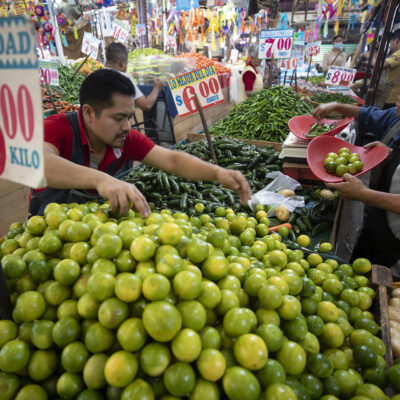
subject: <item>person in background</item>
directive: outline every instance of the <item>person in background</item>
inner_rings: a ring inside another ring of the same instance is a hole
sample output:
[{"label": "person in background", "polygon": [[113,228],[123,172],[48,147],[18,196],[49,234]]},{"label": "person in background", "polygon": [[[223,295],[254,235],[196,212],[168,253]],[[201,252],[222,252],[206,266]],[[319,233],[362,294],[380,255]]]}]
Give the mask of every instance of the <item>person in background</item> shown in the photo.
[{"label": "person in background", "polygon": [[400,93],[400,29],[392,33],[390,41],[390,53],[389,57],[385,60],[384,64],[384,68],[386,72],[385,103],[383,107],[384,110],[391,108],[396,106],[396,100]]},{"label": "person in background", "polygon": [[123,44],[114,42],[109,45],[106,50],[106,62],[105,67],[119,71],[131,80],[135,88],[135,105],[140,108],[144,111],[150,111],[153,107],[157,100],[160,90],[162,90],[163,86],[162,82],[158,79],[154,81],[154,86],[152,92],[148,96],[144,96],[140,89],[135,83],[130,75],[126,73],[128,62],[128,52],[126,48]]},{"label": "person in background", "polygon": [[347,117],[353,117],[357,120],[361,131],[374,133],[377,140],[382,141],[367,144],[365,148],[370,149],[378,145],[387,145],[391,148],[391,152],[385,163],[372,171],[370,183],[370,187],[365,186],[361,180],[349,174],[343,174],[344,183],[327,184],[327,186],[338,191],[339,195],[348,200],[357,200],[362,202],[367,206],[365,221],[356,247],[353,253],[353,258],[366,257],[373,263],[391,267],[393,274],[399,275],[400,271],[393,266],[400,260],[400,95],[395,107],[387,110],[380,110],[375,107],[360,107],[352,105],[337,103],[329,103],[318,106],[313,113],[313,117],[319,120],[335,111]]},{"label": "person in background", "polygon": [[343,41],[343,37],[340,35],[336,35],[333,39],[333,47],[331,50],[324,54],[323,61],[322,69],[325,74],[330,66],[334,66],[345,67],[347,59],[347,55],[345,52]]},{"label": "person in background", "polygon": [[263,78],[258,69],[262,61],[258,57],[259,48],[257,44],[252,44],[249,48],[249,54],[246,66],[243,71],[239,83],[238,103],[240,103],[249,97],[250,95],[263,89]]}]

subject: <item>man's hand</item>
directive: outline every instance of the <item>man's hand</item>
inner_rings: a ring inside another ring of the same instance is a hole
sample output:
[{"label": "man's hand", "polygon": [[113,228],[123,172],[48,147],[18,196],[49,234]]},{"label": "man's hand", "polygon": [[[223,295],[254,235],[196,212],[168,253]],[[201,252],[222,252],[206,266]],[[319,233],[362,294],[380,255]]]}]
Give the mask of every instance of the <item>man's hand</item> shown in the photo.
[{"label": "man's hand", "polygon": [[327,187],[331,189],[337,190],[340,196],[347,200],[358,200],[363,201],[364,195],[369,189],[365,186],[361,180],[347,173],[343,175],[344,182],[338,183],[334,183],[326,184]]},{"label": "man's hand", "polygon": [[142,193],[137,189],[135,185],[125,182],[119,180],[110,176],[106,176],[96,185],[96,189],[100,196],[109,200],[113,212],[119,210],[121,216],[126,215],[132,203],[134,210],[139,212],[143,217],[147,217],[151,212],[148,204]]},{"label": "man's hand", "polygon": [[376,141],[369,143],[364,146],[365,149],[371,149],[377,146],[380,146],[385,147],[389,149],[389,151],[393,151],[392,150],[391,148],[387,146],[383,143],[379,141]]},{"label": "man's hand", "polygon": [[162,81],[160,79],[156,79],[154,82],[154,87],[158,89],[159,91],[163,89],[164,86]]},{"label": "man's hand", "polygon": [[330,102],[332,103],[328,103],[320,105],[316,108],[314,110],[312,115],[315,119],[320,120],[329,115],[335,110],[337,103],[335,102]]},{"label": "man's hand", "polygon": [[249,185],[247,181],[241,173],[242,172],[220,168],[217,174],[217,179],[220,184],[229,189],[235,190],[239,194],[241,203],[246,205],[251,198],[251,190]]}]

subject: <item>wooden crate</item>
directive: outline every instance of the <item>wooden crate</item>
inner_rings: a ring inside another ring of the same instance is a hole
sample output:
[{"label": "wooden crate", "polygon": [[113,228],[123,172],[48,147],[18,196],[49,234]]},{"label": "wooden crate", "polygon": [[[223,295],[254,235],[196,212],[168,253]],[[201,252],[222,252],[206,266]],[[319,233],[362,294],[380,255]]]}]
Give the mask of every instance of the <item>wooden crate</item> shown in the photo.
[{"label": "wooden crate", "polygon": [[[392,274],[390,268],[378,265],[373,265],[371,273],[371,286],[376,290],[376,295],[371,309],[376,321],[381,328],[380,333],[381,338],[386,347],[385,359],[387,364],[387,369],[388,371],[393,364],[393,356],[391,346],[391,341],[389,325],[388,309],[388,305],[393,283]],[[386,394],[391,397],[396,393],[393,387],[389,386],[385,391]]]},{"label": "wooden crate", "polygon": [[[273,147],[276,151],[281,151],[282,145],[282,143],[263,141],[257,140],[253,140],[238,138],[234,138],[240,140],[241,140],[249,144],[255,145],[257,147],[262,147],[269,146]],[[192,142],[201,140],[207,137],[203,134],[199,134],[189,133],[187,138],[188,142]]]}]

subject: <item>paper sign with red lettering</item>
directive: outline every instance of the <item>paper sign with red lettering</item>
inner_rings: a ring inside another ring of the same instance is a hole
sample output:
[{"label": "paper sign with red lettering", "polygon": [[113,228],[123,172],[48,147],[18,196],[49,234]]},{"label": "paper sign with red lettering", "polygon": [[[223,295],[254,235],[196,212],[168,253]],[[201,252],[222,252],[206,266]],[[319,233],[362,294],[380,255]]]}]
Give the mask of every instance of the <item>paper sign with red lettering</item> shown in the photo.
[{"label": "paper sign with red lettering", "polygon": [[315,42],[307,44],[306,49],[306,57],[315,56],[317,56],[320,52],[321,45],[321,41],[316,41],[318,42]]},{"label": "paper sign with red lettering", "polygon": [[271,59],[273,54],[275,59],[284,59],[291,58],[294,30],[292,29],[287,29],[285,30],[266,30],[260,32],[259,43],[259,52],[258,59]]},{"label": "paper sign with red lettering", "polygon": [[113,25],[113,35],[114,39],[122,43],[125,43],[127,38],[129,34],[129,25],[127,24],[123,21],[118,20],[114,20]]},{"label": "paper sign with red lettering", "polygon": [[82,44],[81,52],[95,59],[97,58],[98,50],[100,42],[100,40],[98,39],[92,34],[88,32],[84,32],[84,34]]},{"label": "paper sign with red lettering", "polygon": [[325,82],[328,85],[343,86],[347,87],[351,85],[354,79],[356,73],[355,69],[334,66],[330,66],[327,73],[326,77]]},{"label": "paper sign with red lettering", "polygon": [[188,115],[197,112],[198,110],[195,98],[195,94],[196,94],[203,109],[206,109],[224,101],[224,99],[219,82],[218,77],[213,66],[198,70],[179,76],[168,81],[169,86],[177,109],[180,116]]},{"label": "paper sign with red lettering", "polygon": [[54,62],[39,60],[39,68],[40,80],[41,84],[45,84],[45,80],[49,85],[58,86],[59,86],[59,81],[58,64]]},{"label": "paper sign with red lettering", "polygon": [[293,51],[292,53],[292,57],[289,59],[282,59],[281,62],[281,69],[288,70],[289,70],[301,67],[304,63],[304,53],[300,51]]},{"label": "paper sign with red lettering", "polygon": [[41,91],[38,70],[38,61],[36,53],[36,40],[34,26],[30,18],[19,16],[0,18],[0,154],[0,177],[32,187],[37,188],[45,186],[43,150],[43,116],[41,106]]}]

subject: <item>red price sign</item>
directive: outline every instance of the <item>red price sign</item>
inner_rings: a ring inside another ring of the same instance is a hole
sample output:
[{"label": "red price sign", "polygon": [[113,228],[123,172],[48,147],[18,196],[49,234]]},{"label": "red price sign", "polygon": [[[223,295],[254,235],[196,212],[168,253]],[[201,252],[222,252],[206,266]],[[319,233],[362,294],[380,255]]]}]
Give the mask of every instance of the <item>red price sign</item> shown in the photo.
[{"label": "red price sign", "polygon": [[172,79],[168,81],[179,115],[184,116],[197,112],[198,110],[195,98],[196,94],[197,94],[200,104],[204,109],[215,105],[224,101],[224,99],[219,82],[218,77],[215,71],[214,67],[210,66]]},{"label": "red price sign", "polygon": [[325,82],[328,85],[343,86],[347,87],[351,85],[354,79],[356,73],[356,69],[346,68],[342,67],[330,66],[327,73],[326,77]]},{"label": "red price sign", "polygon": [[[41,107],[41,91],[38,76],[38,62],[36,56],[35,33],[32,23],[23,17],[9,17],[7,23],[3,23],[3,29],[0,33],[0,43],[18,43],[25,48],[9,47],[12,51],[0,54],[0,169],[0,177],[24,184],[33,188],[43,187],[44,181],[43,144],[43,117]],[[24,43],[17,41],[19,37],[24,37]]]},{"label": "red price sign", "polygon": [[270,59],[273,54],[276,59],[286,59],[291,57],[291,54],[293,42],[293,30],[268,30],[260,32],[260,36],[259,59]]},{"label": "red price sign", "polygon": [[95,37],[91,34],[87,32],[84,32],[84,36],[83,38],[81,52],[91,57],[96,59],[97,57],[100,40]]},{"label": "red price sign", "polygon": [[45,80],[49,85],[58,86],[59,86],[59,76],[57,64],[55,63],[44,61],[39,61],[39,69],[41,85],[45,83]]},{"label": "red price sign", "polygon": [[311,43],[306,46],[306,55],[307,57],[319,55],[321,46],[321,41],[319,41],[317,42]]},{"label": "red price sign", "polygon": [[303,59],[299,56],[295,57],[293,57],[289,59],[283,59],[281,62],[281,69],[288,70],[294,69],[300,66],[300,64],[302,64]]}]

